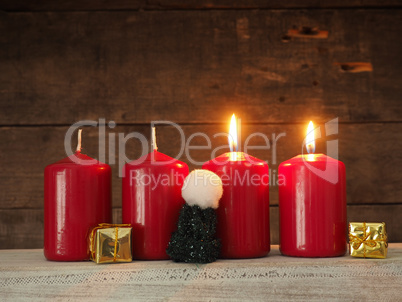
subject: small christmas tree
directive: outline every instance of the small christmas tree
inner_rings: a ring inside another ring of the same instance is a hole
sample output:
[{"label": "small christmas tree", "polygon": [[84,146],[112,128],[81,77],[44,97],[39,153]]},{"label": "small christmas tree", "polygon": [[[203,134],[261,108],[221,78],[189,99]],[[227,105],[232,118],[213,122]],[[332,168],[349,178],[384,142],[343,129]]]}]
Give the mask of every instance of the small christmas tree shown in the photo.
[{"label": "small christmas tree", "polygon": [[179,218],[177,231],[173,233],[167,249],[167,253],[175,262],[204,263],[214,262],[220,254],[220,240],[215,238],[216,228],[216,215],[215,210],[218,206],[223,192],[221,179],[215,173],[205,170],[195,170],[189,174],[184,183],[182,190],[182,196],[187,201],[181,210]]}]

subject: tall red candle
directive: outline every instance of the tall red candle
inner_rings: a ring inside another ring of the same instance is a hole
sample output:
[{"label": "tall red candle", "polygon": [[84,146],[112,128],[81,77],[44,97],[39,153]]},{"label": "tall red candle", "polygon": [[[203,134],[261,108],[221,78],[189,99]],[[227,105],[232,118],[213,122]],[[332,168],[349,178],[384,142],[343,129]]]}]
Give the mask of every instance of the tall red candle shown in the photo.
[{"label": "tall red candle", "polygon": [[111,223],[111,170],[109,166],[81,153],[80,140],[81,129],[79,135],[79,145],[75,154],[46,167],[44,175],[44,255],[48,260],[63,261],[72,261],[89,260],[88,236],[90,229],[100,223]]},{"label": "tall red candle", "polygon": [[137,160],[127,163],[124,167],[122,187],[122,196],[123,200],[122,207],[122,215],[123,223],[130,223],[132,226],[132,251],[133,259],[148,260],[169,259],[166,250],[172,234],[177,229],[177,223],[180,211],[184,203],[181,193],[181,189],[185,178],[189,172],[187,164],[166,155],[157,151],[154,135],[153,134],[154,151]]},{"label": "tall red candle", "polygon": [[[329,257],[345,255],[346,249],[346,232],[347,228],[346,205],[346,184],[345,167],[342,162],[323,154],[307,154],[297,156],[280,164],[278,173],[283,176],[284,183],[279,186],[280,239],[280,247],[281,253],[288,256],[311,257]],[[314,147],[313,142],[307,141],[307,150],[311,152]],[[310,127],[308,133],[313,133]]]},{"label": "tall red candle", "polygon": [[[270,249],[269,206],[269,169],[267,163],[243,152],[229,152],[203,164],[202,168],[209,170],[217,174],[222,179],[223,187],[223,195],[220,201],[217,211],[217,238],[221,239],[222,246],[221,251],[221,258],[252,258],[265,256],[269,253]],[[235,147],[236,143],[237,134],[231,133],[229,137],[231,148]],[[235,123],[234,114],[232,120],[232,125]]]}]

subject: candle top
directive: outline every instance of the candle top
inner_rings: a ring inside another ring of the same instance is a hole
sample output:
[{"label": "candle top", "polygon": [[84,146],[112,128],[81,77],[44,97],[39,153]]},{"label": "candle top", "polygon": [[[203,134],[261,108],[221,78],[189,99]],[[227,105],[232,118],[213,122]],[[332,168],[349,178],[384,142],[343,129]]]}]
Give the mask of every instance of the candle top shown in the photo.
[{"label": "candle top", "polygon": [[67,164],[86,165],[103,165],[108,166],[108,165],[88,156],[84,154],[77,150],[74,154],[68,157],[62,159],[54,163],[55,164]]},{"label": "candle top", "polygon": [[304,154],[298,155],[280,164],[286,165],[290,165],[293,163],[298,163],[309,162],[309,163],[320,162],[335,163],[337,164],[342,162],[338,160],[326,155],[321,153],[316,153],[318,154]]},{"label": "candle top", "polygon": [[162,165],[173,164],[178,164],[188,166],[183,162],[178,160],[158,151],[154,150],[154,151],[128,163],[128,165],[139,165],[143,164],[147,165],[152,164]]},{"label": "candle top", "polygon": [[215,158],[208,162],[213,162],[217,164],[231,163],[234,164],[239,163],[243,163],[245,162],[249,164],[262,165],[266,165],[268,164],[264,161],[259,159],[248,154],[243,152],[227,152]]}]

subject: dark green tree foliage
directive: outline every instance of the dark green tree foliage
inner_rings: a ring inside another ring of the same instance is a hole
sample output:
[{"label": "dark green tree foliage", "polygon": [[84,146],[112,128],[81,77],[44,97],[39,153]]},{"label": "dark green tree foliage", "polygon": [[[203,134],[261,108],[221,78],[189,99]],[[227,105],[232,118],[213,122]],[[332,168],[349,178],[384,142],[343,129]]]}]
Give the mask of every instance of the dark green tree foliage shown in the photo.
[{"label": "dark green tree foliage", "polygon": [[215,238],[216,228],[216,219],[217,221],[215,210],[211,208],[201,209],[198,205],[192,206],[185,204],[181,210],[178,222],[178,229],[173,233],[167,249],[167,253],[173,261],[177,262],[198,263],[209,263],[215,261],[219,255],[221,246],[220,241]]}]

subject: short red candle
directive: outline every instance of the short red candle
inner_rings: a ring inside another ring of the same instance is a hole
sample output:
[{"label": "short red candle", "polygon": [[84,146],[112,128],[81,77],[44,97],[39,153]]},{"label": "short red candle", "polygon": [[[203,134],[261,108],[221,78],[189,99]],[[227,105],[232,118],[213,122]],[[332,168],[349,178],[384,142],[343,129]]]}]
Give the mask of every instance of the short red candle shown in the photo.
[{"label": "short red candle", "polygon": [[307,154],[297,156],[280,164],[278,174],[283,176],[283,183],[279,185],[280,240],[280,249],[281,253],[288,256],[311,257],[329,257],[345,255],[346,249],[346,234],[347,226],[346,203],[346,184],[345,167],[342,162],[322,154]]},{"label": "short red candle", "polygon": [[91,228],[101,223],[110,223],[112,218],[111,211],[111,170],[109,166],[77,151],[74,155],[68,157],[46,167],[44,176],[44,253],[47,260],[64,261],[72,261],[89,260],[88,234]]},{"label": "short red candle", "polygon": [[270,249],[269,206],[269,169],[267,163],[254,157],[242,152],[229,152],[203,164],[202,168],[212,171],[221,177],[223,185],[223,195],[220,201],[217,211],[217,238],[221,239],[222,246],[220,258],[252,258],[265,256],[269,253]]},{"label": "short red candle", "polygon": [[188,166],[182,162],[157,151],[153,152],[139,159],[126,164],[124,167],[123,187],[122,196],[123,200],[122,207],[122,213],[123,223],[128,223],[132,224],[132,253],[134,259],[147,260],[169,259],[166,250],[172,234],[177,228],[177,223],[180,211],[184,203],[181,193],[181,189],[185,178],[189,172]]}]

